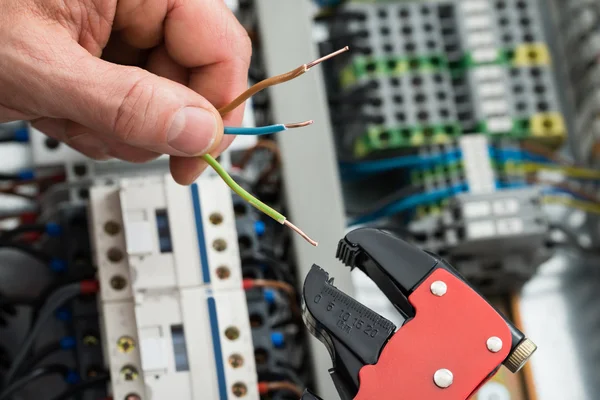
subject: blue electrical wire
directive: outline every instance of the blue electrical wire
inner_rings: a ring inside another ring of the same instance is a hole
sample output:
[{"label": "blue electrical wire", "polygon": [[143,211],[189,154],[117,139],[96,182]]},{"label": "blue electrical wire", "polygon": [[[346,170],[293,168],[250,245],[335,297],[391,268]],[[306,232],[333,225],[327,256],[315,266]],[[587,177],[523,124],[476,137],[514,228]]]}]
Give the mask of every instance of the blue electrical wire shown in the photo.
[{"label": "blue electrical wire", "polygon": [[224,127],[224,133],[228,135],[249,135],[254,136],[272,134],[287,130],[288,128],[283,124],[275,124],[277,125],[272,125],[260,127]]},{"label": "blue electrical wire", "polygon": [[410,196],[385,206],[378,210],[369,214],[358,217],[349,222],[349,226],[359,225],[375,221],[381,218],[388,217],[408,210],[423,204],[428,204],[449,198],[459,193],[467,191],[467,185],[463,183],[449,187],[411,196]]},{"label": "blue electrical wire", "polygon": [[368,161],[354,162],[342,162],[339,164],[341,172],[345,175],[362,174],[375,174],[401,168],[419,166],[431,164],[442,163],[448,164],[460,160],[461,156],[461,152],[457,150],[448,153],[432,155],[432,156],[413,155],[403,156],[385,159]]}]

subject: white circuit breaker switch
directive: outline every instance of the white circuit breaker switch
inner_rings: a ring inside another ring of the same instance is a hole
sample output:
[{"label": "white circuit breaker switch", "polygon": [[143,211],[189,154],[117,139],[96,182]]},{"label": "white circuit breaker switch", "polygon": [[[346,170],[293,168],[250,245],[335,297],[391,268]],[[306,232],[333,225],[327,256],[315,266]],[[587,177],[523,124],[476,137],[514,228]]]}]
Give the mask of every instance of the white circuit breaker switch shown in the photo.
[{"label": "white circuit breaker switch", "polygon": [[155,248],[154,229],[145,212],[136,210],[131,212],[125,211],[124,215],[125,223],[126,241],[128,254],[134,256],[142,256],[152,254]]},{"label": "white circuit breaker switch", "polygon": [[489,144],[486,136],[480,134],[476,135],[467,135],[460,138],[460,147],[462,152],[462,156],[468,187],[470,193],[478,194],[494,192],[496,189],[495,175],[493,170],[489,152]]},{"label": "white circuit breaker switch", "polygon": [[166,343],[166,339],[163,334],[161,326],[153,326],[139,329],[140,344],[142,367],[144,373],[150,375],[163,374],[167,372],[168,362],[166,355],[167,348]]}]

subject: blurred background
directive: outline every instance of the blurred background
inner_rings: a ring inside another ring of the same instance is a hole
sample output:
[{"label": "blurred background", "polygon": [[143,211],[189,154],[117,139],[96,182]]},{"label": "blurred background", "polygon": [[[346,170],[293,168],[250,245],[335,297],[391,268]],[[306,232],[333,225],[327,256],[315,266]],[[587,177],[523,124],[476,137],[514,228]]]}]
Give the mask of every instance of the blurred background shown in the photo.
[{"label": "blurred background", "polygon": [[[322,344],[309,335],[299,315],[303,279],[314,262],[329,272],[338,287],[399,326],[403,320],[376,286],[358,270],[352,272],[334,259],[337,243],[349,230],[363,226],[386,228],[421,248],[441,255],[539,346],[528,365],[514,375],[504,368],[474,396],[475,400],[593,400],[600,398],[600,269],[600,1],[592,0],[368,0],[226,0],[254,42],[249,86],[349,45],[350,50],[312,69],[306,75],[256,94],[246,103],[245,128],[312,119],[311,127],[264,136],[240,136],[218,161],[241,186],[287,216],[320,243],[316,249],[232,193],[213,171],[208,171],[190,188],[178,187],[169,176],[166,156],[147,164],[90,160],[19,121],[0,125],[0,356],[0,399],[162,400],[171,395],[181,399],[296,399],[307,386],[327,400],[339,398],[328,373],[332,360]],[[18,380],[20,387],[7,395],[6,390]]]}]

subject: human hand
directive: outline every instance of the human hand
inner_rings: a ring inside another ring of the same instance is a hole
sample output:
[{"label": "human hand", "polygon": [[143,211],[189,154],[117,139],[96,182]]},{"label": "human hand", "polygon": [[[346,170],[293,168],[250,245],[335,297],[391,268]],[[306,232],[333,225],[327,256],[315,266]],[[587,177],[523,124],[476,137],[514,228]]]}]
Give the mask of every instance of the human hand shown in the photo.
[{"label": "human hand", "polygon": [[214,156],[220,154],[233,140],[232,136],[223,137],[223,125],[239,125],[243,116],[243,106],[230,113],[222,120],[215,107],[224,106],[247,88],[247,74],[251,53],[251,42],[246,32],[222,0],[0,0],[0,122],[15,120],[30,120],[35,128],[94,159],[116,158],[132,162],[145,162],[169,153],[171,173],[179,184],[190,184],[207,166],[198,156],[209,152]]}]

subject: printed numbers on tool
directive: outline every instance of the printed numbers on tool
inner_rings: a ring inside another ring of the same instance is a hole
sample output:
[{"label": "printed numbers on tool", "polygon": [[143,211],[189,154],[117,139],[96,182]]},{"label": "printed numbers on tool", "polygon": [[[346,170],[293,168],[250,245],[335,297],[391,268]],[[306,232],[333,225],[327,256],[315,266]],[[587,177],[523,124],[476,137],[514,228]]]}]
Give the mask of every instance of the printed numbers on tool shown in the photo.
[{"label": "printed numbers on tool", "polygon": [[364,333],[372,338],[376,337],[378,333],[378,330],[373,328],[371,325],[367,325],[367,326],[364,331]]}]

